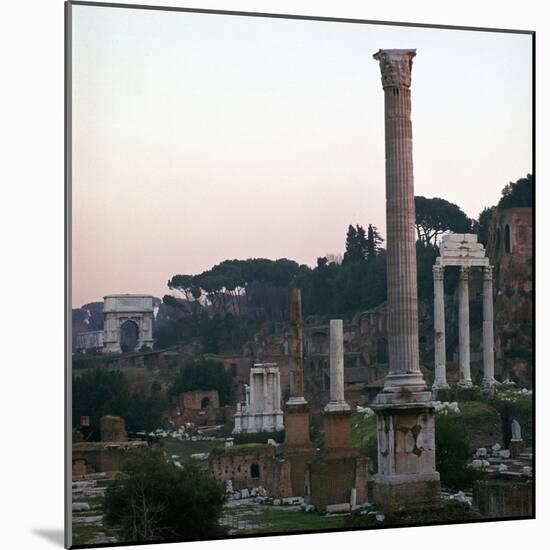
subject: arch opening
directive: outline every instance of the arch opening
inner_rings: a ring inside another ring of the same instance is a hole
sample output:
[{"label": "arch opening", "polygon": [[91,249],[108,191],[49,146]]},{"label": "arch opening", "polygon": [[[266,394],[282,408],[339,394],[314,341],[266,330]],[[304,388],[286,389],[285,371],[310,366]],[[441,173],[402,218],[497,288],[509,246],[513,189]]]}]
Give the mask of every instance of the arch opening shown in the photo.
[{"label": "arch opening", "polygon": [[139,339],[139,328],[136,322],[129,320],[125,320],[120,327],[120,346],[123,353],[126,353],[136,351],[138,345]]}]

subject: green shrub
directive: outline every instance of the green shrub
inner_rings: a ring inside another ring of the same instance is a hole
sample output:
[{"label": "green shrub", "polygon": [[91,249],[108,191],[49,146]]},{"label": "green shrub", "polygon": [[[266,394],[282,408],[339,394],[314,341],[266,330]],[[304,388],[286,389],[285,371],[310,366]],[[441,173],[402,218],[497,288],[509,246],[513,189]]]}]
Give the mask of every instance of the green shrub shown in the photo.
[{"label": "green shrub", "polygon": [[462,414],[436,415],[436,430],[435,434],[436,444],[436,467],[440,474],[442,487],[454,490],[460,490],[471,489],[475,480],[481,477],[478,472],[466,466],[472,455],[472,451],[465,428],[462,422]]},{"label": "green shrub", "polygon": [[109,526],[120,529],[121,542],[133,542],[178,539],[198,539],[225,534],[225,529],[219,525],[225,498],[224,491],[211,476],[204,472],[192,461],[186,462],[181,468],[166,460],[162,451],[147,448],[130,451],[123,465],[122,473],[108,487],[105,498],[105,523]]}]

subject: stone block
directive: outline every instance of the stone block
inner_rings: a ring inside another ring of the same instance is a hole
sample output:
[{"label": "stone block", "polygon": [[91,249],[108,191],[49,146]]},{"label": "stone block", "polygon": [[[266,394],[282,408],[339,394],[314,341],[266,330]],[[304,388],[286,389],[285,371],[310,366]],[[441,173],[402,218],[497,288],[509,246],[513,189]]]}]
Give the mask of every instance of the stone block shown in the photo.
[{"label": "stone block", "polygon": [[431,481],[422,481],[394,484],[375,483],[373,489],[373,497],[376,504],[384,509],[390,510],[422,505],[427,505],[436,503],[441,500],[441,486],[440,481],[433,480]]},{"label": "stone block", "polygon": [[325,448],[329,449],[336,448],[346,448],[351,447],[351,411],[335,411],[333,412],[325,412],[323,415],[323,424],[325,435]]}]

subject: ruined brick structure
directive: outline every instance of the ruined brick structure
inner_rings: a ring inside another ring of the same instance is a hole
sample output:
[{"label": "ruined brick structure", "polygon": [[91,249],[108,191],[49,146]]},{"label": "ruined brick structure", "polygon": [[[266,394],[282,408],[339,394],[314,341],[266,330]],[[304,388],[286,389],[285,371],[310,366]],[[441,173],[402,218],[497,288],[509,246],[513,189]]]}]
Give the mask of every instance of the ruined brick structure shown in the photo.
[{"label": "ruined brick structure", "polygon": [[88,473],[118,471],[121,467],[128,450],[148,446],[145,441],[128,441],[124,419],[116,416],[104,415],[100,420],[101,442],[77,442],[72,444],[72,458],[73,474],[80,475]]},{"label": "ruined brick structure", "polygon": [[210,456],[209,467],[210,471],[216,480],[220,482],[224,482],[228,480],[232,480],[233,488],[237,490],[261,486],[266,488],[271,485],[268,473],[268,464],[274,453],[275,447],[266,445],[244,449],[232,448],[227,448],[222,452],[218,454],[214,453]]},{"label": "ruined brick structure", "polygon": [[490,223],[487,248],[490,259],[495,266],[494,274],[495,280],[495,345],[496,357],[502,361],[497,362],[497,367],[505,371],[500,374],[505,377],[513,373],[527,380],[530,376],[525,376],[526,361],[530,356],[533,345],[533,218],[532,208],[510,208],[495,213]]},{"label": "ruined brick structure", "polygon": [[101,442],[124,442],[128,441],[125,425],[125,421],[122,417],[106,415],[100,418],[100,422]]},{"label": "ruined brick structure", "polygon": [[218,390],[193,390],[180,394],[178,404],[170,416],[177,427],[189,422],[199,425],[213,425],[219,422],[224,422],[226,415],[225,408],[221,408],[219,402]]},{"label": "ruined brick structure", "polygon": [[534,500],[533,485],[532,480],[513,481],[498,479],[492,479],[488,480],[480,480],[475,482],[473,492],[473,504],[485,518],[521,517],[532,516],[534,512],[533,507]]}]

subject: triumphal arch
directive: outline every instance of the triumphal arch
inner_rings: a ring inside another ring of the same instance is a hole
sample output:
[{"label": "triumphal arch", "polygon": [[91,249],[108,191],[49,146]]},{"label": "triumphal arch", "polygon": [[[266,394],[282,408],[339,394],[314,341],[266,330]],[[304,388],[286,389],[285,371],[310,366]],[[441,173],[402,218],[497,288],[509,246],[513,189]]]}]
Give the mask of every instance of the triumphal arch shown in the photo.
[{"label": "triumphal arch", "polygon": [[139,350],[144,346],[153,348],[153,321],[154,317],[153,296],[149,295],[127,294],[105,295],[103,308],[104,318],[103,343],[103,351],[107,353],[120,353],[124,351],[130,352]]}]

